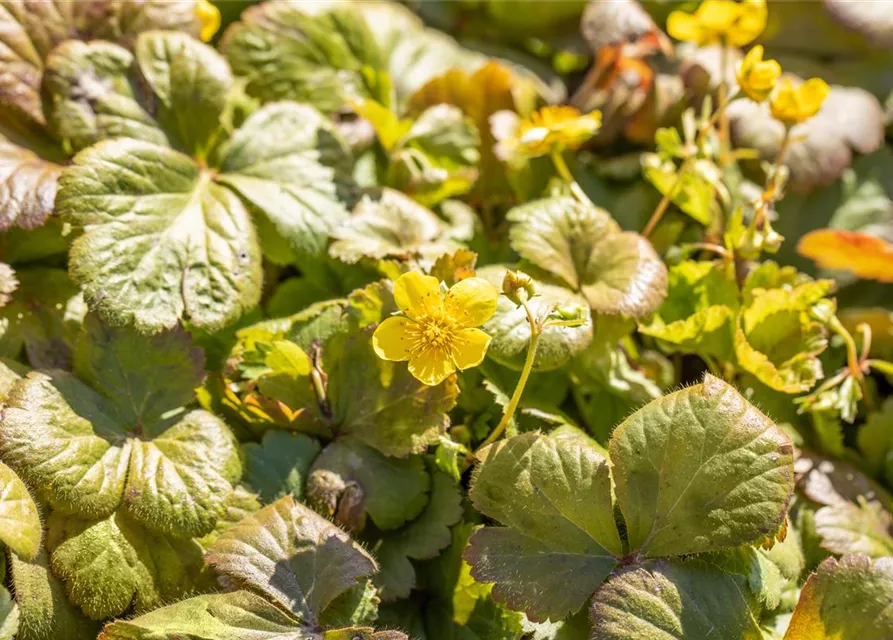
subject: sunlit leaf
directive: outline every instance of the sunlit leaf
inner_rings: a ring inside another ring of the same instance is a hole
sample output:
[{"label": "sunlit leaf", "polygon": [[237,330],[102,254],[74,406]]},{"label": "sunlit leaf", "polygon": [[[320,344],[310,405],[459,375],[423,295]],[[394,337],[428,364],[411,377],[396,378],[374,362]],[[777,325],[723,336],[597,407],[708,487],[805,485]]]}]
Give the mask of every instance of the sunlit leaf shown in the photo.
[{"label": "sunlit leaf", "polygon": [[813,260],[822,268],[848,271],[860,278],[876,280],[883,282],[893,282],[893,245],[882,238],[863,233],[836,229],[824,229],[811,232],[801,238],[798,247],[798,253]]}]

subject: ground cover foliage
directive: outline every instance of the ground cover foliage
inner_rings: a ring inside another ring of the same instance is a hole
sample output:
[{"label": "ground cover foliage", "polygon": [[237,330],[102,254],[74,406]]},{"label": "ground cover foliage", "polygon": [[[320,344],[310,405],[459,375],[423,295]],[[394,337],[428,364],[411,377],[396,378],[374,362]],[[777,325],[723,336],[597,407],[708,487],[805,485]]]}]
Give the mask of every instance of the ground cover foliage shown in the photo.
[{"label": "ground cover foliage", "polygon": [[711,640],[889,640],[893,633],[893,160],[887,138],[892,120],[893,15],[885,3],[584,0],[413,2],[363,1],[0,0],[0,640]]}]

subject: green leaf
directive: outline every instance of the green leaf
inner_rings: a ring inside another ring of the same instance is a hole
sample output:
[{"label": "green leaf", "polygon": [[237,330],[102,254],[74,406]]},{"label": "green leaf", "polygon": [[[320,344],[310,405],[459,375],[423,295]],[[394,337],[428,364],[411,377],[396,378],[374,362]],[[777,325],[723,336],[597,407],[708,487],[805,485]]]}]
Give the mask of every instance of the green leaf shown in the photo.
[{"label": "green leaf", "polygon": [[556,197],[527,203],[510,211],[506,218],[511,222],[510,239],[513,248],[526,260],[558,277],[571,289],[581,292],[595,312],[611,314],[620,313],[635,317],[646,316],[655,310],[666,295],[667,283],[667,270],[649,242],[637,234],[621,231],[608,212],[591,205],[585,205],[570,197]]},{"label": "green leaf", "polygon": [[14,552],[26,560],[33,560],[41,550],[42,528],[39,512],[26,486],[12,470],[0,461],[0,540]]},{"label": "green leaf", "polygon": [[[544,329],[538,342],[533,371],[546,371],[558,368],[583,351],[592,343],[593,328],[588,304],[584,298],[562,287],[536,282],[537,296],[528,301],[528,305],[536,318],[555,308],[565,309],[572,313],[581,312],[586,321],[581,325],[573,327],[548,327]],[[500,296],[495,314],[481,328],[492,337],[487,356],[501,364],[520,371],[526,356],[530,339],[530,325],[523,307],[519,307],[504,296]],[[501,289],[506,267],[491,265],[478,270],[477,276],[485,279]]]},{"label": "green leaf", "polygon": [[869,502],[860,497],[858,504],[843,502],[823,507],[815,513],[815,524],[816,532],[821,538],[821,547],[839,555],[862,553],[874,558],[893,555],[893,537],[891,531],[893,520],[884,507],[875,502]]},{"label": "green leaf", "polygon": [[229,493],[225,505],[225,509],[218,520],[213,531],[197,540],[205,549],[209,548],[221,534],[251,514],[259,510],[263,506],[255,493],[250,491],[241,484],[235,487],[233,491]]},{"label": "green leaf", "polygon": [[738,305],[738,289],[733,276],[724,263],[688,260],[670,267],[668,296],[648,324],[639,325],[641,332],[661,340],[667,351],[675,351],[713,356],[722,360],[728,360],[732,354],[733,323]]},{"label": "green leaf", "polygon": [[201,549],[196,542],[148,533],[119,512],[104,520],[90,521],[65,517],[55,511],[48,520],[47,544],[53,573],[64,582],[68,598],[95,621],[120,615],[133,606],[137,612],[157,607],[164,601],[179,598],[194,590],[203,566]]},{"label": "green leaf", "polygon": [[770,611],[778,608],[781,600],[782,591],[786,586],[786,579],[782,574],[777,564],[771,560],[765,551],[752,546],[742,546],[707,555],[708,562],[727,573],[746,578],[750,591],[764,608]]},{"label": "green leaf", "polygon": [[823,375],[822,366],[817,356],[825,350],[827,343],[823,326],[809,315],[810,307],[827,295],[834,283],[826,280],[807,283],[793,288],[759,290],[754,294],[752,302],[741,310],[733,344],[740,366],[772,389],[791,394],[809,390]]},{"label": "green leaf", "polygon": [[755,542],[778,531],[784,519],[793,490],[792,443],[772,421],[747,402],[732,386],[708,374],[704,382],[657,399],[632,415],[614,431],[609,448],[617,501],[624,516],[630,548],[649,557],[682,555],[715,550]]},{"label": "green leaf", "polygon": [[18,382],[10,393],[0,426],[0,450],[5,461],[12,467],[56,509],[62,512],[97,519],[107,517],[117,508],[123,496],[131,444],[125,441],[127,428],[114,420],[115,408],[113,403],[75,378],[63,373],[45,374],[32,373]]},{"label": "green leaf", "polygon": [[235,23],[227,30],[220,46],[236,73],[247,78],[247,93],[265,102],[286,99],[309,103],[328,113],[340,109],[348,98],[366,94],[362,72],[366,66],[376,69],[382,65],[380,51],[360,12],[352,8],[317,9],[307,6],[267,2],[243,11],[240,22]]},{"label": "green leaf", "polygon": [[355,532],[364,529],[366,514],[372,519],[376,527],[385,530],[398,528],[419,515],[427,503],[431,480],[420,457],[402,459],[390,457],[352,438],[341,438],[329,444],[315,460],[307,481],[307,499],[316,508],[342,526]]},{"label": "green leaf", "polygon": [[859,430],[857,437],[858,446],[866,463],[863,467],[873,475],[885,478],[893,478],[893,457],[890,452],[893,447],[893,399],[888,398],[884,403],[880,411],[872,412]]},{"label": "green leaf", "polygon": [[473,479],[470,496],[476,509],[506,526],[482,528],[472,535],[465,557],[472,566],[472,576],[480,582],[495,582],[493,597],[513,609],[522,610],[533,620],[559,619],[580,608],[617,564],[616,556],[622,555],[623,548],[614,520],[608,462],[592,448],[570,439],[557,440],[530,433],[497,443],[478,454],[481,461]]},{"label": "green leaf", "polygon": [[107,625],[100,636],[101,640],[175,640],[181,638],[199,638],[206,640],[310,640],[321,637],[300,625],[296,620],[262,598],[247,591],[236,591],[229,593],[205,595],[192,598],[155,610],[133,619],[117,621]]},{"label": "green leaf", "polygon": [[13,640],[16,636],[19,629],[20,619],[20,615],[18,605],[13,599],[9,591],[4,587],[0,586],[0,640]]},{"label": "green leaf", "polygon": [[[149,529],[176,535],[203,535],[211,531],[225,507],[226,497],[241,474],[237,443],[222,420],[205,411],[192,411],[177,421],[143,425],[121,422],[117,416],[117,405],[74,378],[61,374],[31,374],[13,387],[0,427],[0,448],[6,460],[55,508],[66,514],[95,519],[106,518],[122,504],[133,518]],[[135,433],[146,439],[132,438]]]},{"label": "green leaf", "polygon": [[[318,257],[325,253],[329,233],[341,227],[348,218],[348,209],[354,187],[351,176],[351,161],[348,149],[329,121],[310,106],[284,102],[266,106],[253,113],[235,133],[225,149],[218,178],[220,182],[229,186],[259,212],[278,238],[284,239],[290,250],[300,256]],[[261,237],[265,246],[269,241],[261,223]]]},{"label": "green leaf", "polygon": [[332,231],[333,241],[329,251],[331,256],[352,264],[364,258],[395,258],[406,261],[412,259],[419,260],[431,265],[441,255],[454,253],[460,246],[455,239],[454,230],[434,213],[397,190],[386,188],[365,194],[354,209],[347,223]]},{"label": "green leaf", "polygon": [[62,177],[56,205],[58,213],[87,231],[73,243],[70,261],[71,278],[83,286],[88,301],[105,317],[120,323],[134,324],[141,331],[152,332],[175,326],[181,318],[200,326],[217,329],[236,319],[244,311],[258,304],[261,277],[259,250],[249,215],[234,193],[216,183],[187,156],[161,146],[130,139],[102,142],[81,152]]},{"label": "green leaf", "polygon": [[681,210],[703,225],[709,225],[713,217],[715,208],[715,187],[695,170],[689,169],[685,171],[680,179],[678,169],[672,161],[661,161],[656,154],[646,154],[643,160],[643,177],[649,182],[664,196],[671,195],[671,201]]},{"label": "green leaf", "polygon": [[417,585],[416,572],[410,560],[425,560],[437,556],[440,551],[451,544],[452,538],[450,527],[462,517],[461,495],[452,478],[446,474],[432,469],[430,498],[423,512],[399,531],[384,535],[372,551],[382,566],[375,582],[380,586],[382,600],[386,602],[407,597]]},{"label": "green leaf", "polygon": [[301,434],[294,434],[283,431],[275,430],[266,433],[260,443],[248,443],[243,446],[245,461],[245,469],[244,482],[257,492],[263,502],[268,503],[289,494],[301,501],[304,494],[304,483],[311,465],[322,449],[317,441]]},{"label": "green leaf", "polygon": [[76,337],[85,309],[77,287],[73,284],[64,270],[43,267],[17,269],[16,276],[20,283],[10,302],[0,310],[0,325],[6,324],[6,329],[0,341],[0,355],[17,359],[23,357],[34,368],[50,368],[67,369],[71,367],[71,349]]},{"label": "green leaf", "polygon": [[343,336],[338,336],[327,344],[328,396],[332,407],[333,421],[342,435],[350,435],[386,455],[401,457],[424,451],[428,445],[436,443],[449,425],[448,411],[455,406],[458,388],[453,377],[434,387],[423,384],[414,378],[403,363],[394,363],[379,359],[372,348],[371,339],[374,326]]},{"label": "green leaf", "polygon": [[199,158],[205,158],[214,142],[221,124],[220,119],[226,105],[226,97],[233,79],[227,62],[212,48],[185,34],[173,32],[151,31],[140,35],[136,42],[135,51],[141,75],[155,96],[155,117],[165,131],[170,133],[184,151]]},{"label": "green leaf", "polygon": [[151,441],[133,440],[124,500],[124,506],[130,515],[148,529],[172,535],[202,536],[213,530],[217,520],[226,508],[226,499],[242,473],[237,444],[233,435],[221,420],[208,412],[197,410],[187,414],[174,425],[151,434]]},{"label": "green leaf", "polygon": [[78,377],[107,397],[114,409],[114,418],[121,424],[137,427],[155,425],[167,411],[192,402],[195,388],[200,385],[203,377],[204,358],[201,349],[193,346],[188,334],[181,329],[146,336],[127,329],[110,327],[102,323],[94,316],[89,316],[76,344],[74,356],[74,370]]},{"label": "green leaf", "polygon": [[292,496],[286,496],[249,517],[220,536],[209,552],[206,560],[222,575],[235,582],[257,590],[298,617],[303,624],[315,626],[319,616],[335,598],[377,569],[376,562],[341,530],[306,507],[296,502]]},{"label": "green leaf", "polygon": [[70,152],[77,152],[103,139],[119,137],[134,138],[167,146],[168,139],[144,107],[139,82],[133,70],[133,55],[124,48],[108,42],[96,41],[88,43],[73,40],[56,47],[47,59],[43,85],[46,94],[49,126]]},{"label": "green leaf", "polygon": [[784,640],[883,640],[893,635],[893,612],[888,605],[893,594],[893,561],[889,558],[882,558],[873,562],[863,554],[844,556],[840,561],[830,558],[822,563],[815,574],[811,575],[804,586]]},{"label": "green leaf", "polygon": [[715,637],[733,640],[762,640],[763,636],[749,597],[745,596],[747,589],[745,578],[725,573],[716,568],[695,563],[658,562],[625,568],[613,575],[594,595],[589,617],[593,625],[591,640],[660,640]]},{"label": "green leaf", "polygon": [[79,640],[95,637],[98,625],[87,619],[68,599],[62,582],[50,572],[48,553],[43,548],[32,562],[25,561],[14,554],[10,556],[11,582],[20,614],[20,622],[17,640]]},{"label": "green leaf", "polygon": [[344,592],[334,600],[326,609],[320,619],[320,624],[324,627],[337,627],[373,624],[377,620],[380,601],[377,590],[371,579],[367,579],[356,586]]}]

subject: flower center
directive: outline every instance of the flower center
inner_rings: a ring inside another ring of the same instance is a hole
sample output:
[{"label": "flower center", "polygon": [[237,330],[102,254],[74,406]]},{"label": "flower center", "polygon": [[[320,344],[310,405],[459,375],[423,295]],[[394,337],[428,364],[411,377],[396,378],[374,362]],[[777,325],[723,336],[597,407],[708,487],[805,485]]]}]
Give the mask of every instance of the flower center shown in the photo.
[{"label": "flower center", "polygon": [[455,324],[450,318],[441,316],[426,316],[419,317],[416,322],[413,351],[417,353],[430,350],[451,351],[455,328]]}]

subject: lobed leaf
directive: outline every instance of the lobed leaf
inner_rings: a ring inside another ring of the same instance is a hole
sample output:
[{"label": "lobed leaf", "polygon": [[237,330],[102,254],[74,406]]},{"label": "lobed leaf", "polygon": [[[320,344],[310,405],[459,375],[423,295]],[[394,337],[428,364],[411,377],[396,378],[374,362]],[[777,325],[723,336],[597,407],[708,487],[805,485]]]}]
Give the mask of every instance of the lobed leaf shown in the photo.
[{"label": "lobed leaf", "polygon": [[529,433],[492,445],[479,454],[480,463],[475,472],[469,495],[476,509],[506,526],[482,528],[472,535],[465,557],[472,566],[471,575],[480,582],[494,582],[493,595],[496,600],[525,613],[533,620],[559,619],[580,608],[617,565],[617,558],[623,554],[623,546],[614,521],[610,475],[607,461],[593,447],[584,445],[580,440],[560,439]]},{"label": "lobed leaf", "polygon": [[41,550],[42,534],[42,526],[38,509],[25,485],[12,469],[0,462],[0,541],[25,560],[33,560]]},{"label": "lobed leaf", "polygon": [[311,465],[322,449],[318,442],[302,434],[294,434],[283,431],[274,430],[265,433],[260,443],[245,443],[243,447],[245,469],[244,482],[257,493],[264,503],[270,503],[286,495],[292,495],[300,501],[304,494],[304,484],[308,476]]},{"label": "lobed leaf", "polygon": [[320,615],[335,598],[377,569],[376,562],[341,530],[306,507],[296,502],[292,496],[287,496],[251,515],[219,537],[210,550],[207,560],[219,573],[238,585],[243,585],[259,592],[294,615],[304,625],[315,626]]},{"label": "lobed leaf", "polygon": [[708,374],[703,383],[656,399],[632,415],[615,430],[609,446],[618,505],[623,513],[630,548],[641,556],[658,557],[693,554],[757,542],[765,536],[772,535],[782,526],[793,491],[793,446],[786,435],[728,384]]}]

